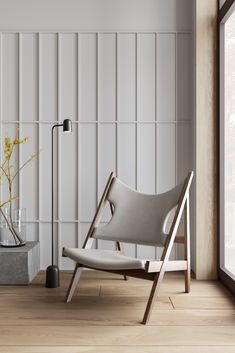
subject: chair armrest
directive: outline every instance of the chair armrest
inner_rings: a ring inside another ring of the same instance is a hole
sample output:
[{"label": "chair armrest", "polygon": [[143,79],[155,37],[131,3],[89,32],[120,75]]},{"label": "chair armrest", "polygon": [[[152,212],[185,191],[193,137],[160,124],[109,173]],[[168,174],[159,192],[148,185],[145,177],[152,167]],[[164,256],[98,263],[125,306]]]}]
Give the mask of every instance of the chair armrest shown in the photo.
[{"label": "chair armrest", "polygon": [[[175,261],[167,261],[165,265],[165,271],[173,271],[186,270],[187,268],[187,261],[185,260],[177,260]],[[145,271],[149,273],[150,272],[160,272],[163,262],[164,261],[146,261],[145,266]]]}]

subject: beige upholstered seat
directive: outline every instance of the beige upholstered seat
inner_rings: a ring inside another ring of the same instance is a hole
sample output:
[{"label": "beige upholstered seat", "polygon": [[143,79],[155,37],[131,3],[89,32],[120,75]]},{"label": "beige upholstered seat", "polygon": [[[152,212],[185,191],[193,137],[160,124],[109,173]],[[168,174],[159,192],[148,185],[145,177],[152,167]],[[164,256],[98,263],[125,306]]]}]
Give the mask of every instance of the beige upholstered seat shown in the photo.
[{"label": "beige upholstered seat", "polygon": [[[180,270],[185,272],[185,291],[190,292],[190,232],[189,191],[193,176],[192,170],[183,182],[178,185],[174,188],[164,193],[156,195],[151,195],[140,193],[124,184],[111,173],[100,201],[96,212],[88,232],[82,249],[72,248],[63,248],[63,255],[74,260],[76,264],[72,279],[66,297],[66,302],[70,302],[80,278],[83,268],[87,267],[99,270],[106,271],[123,275],[125,279],[129,276],[153,281],[152,287],[143,319],[143,325],[147,323],[153,306],[154,300],[159,290],[160,284],[166,271],[178,271]],[[125,256],[121,254],[122,246],[121,242],[154,246],[161,246],[164,248],[160,261],[154,260],[142,260]],[[95,239],[99,239],[116,242],[118,251],[113,251],[96,249],[92,249],[92,244]],[[170,261],[170,254],[175,241],[184,245],[184,260]],[[100,222],[104,208],[108,202],[110,205],[112,216],[109,222],[101,227]],[[184,235],[177,236],[177,232],[184,211]]]},{"label": "beige upholstered seat", "polygon": [[64,248],[64,255],[72,259],[78,263],[88,267],[94,267],[98,269],[105,270],[138,269],[144,269],[144,265],[146,261],[138,259],[125,256],[116,251],[105,250],[91,249]]}]

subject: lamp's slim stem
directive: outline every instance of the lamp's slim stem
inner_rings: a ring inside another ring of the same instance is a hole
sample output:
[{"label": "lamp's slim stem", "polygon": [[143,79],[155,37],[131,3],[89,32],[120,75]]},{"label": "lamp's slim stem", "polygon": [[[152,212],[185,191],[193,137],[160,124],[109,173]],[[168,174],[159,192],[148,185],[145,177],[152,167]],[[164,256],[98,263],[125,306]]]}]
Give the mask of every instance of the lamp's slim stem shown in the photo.
[{"label": "lamp's slim stem", "polygon": [[51,132],[52,135],[51,138],[52,143],[51,148],[51,198],[52,196],[51,203],[51,225],[51,241],[52,241],[51,245],[52,257],[51,256],[52,261],[52,265],[54,265],[54,188],[53,184],[54,178],[54,159],[53,150],[54,142],[53,140],[54,134],[53,134],[55,126],[53,126]]},{"label": "lamp's slim stem", "polygon": [[57,124],[52,127],[51,134],[51,144],[52,142],[51,149],[51,198],[52,196],[51,205],[51,238],[52,244],[51,242],[52,260],[52,267],[54,264],[54,155],[53,151],[54,143],[54,128],[57,128],[64,125],[62,124]]}]

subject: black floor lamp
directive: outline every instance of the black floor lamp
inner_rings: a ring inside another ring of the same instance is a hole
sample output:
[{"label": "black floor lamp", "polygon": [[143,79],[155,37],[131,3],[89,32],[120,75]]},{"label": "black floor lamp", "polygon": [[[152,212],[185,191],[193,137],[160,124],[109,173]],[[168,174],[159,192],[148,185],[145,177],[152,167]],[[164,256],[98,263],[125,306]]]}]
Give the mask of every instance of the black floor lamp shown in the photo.
[{"label": "black floor lamp", "polygon": [[59,270],[58,266],[54,264],[54,172],[53,167],[54,163],[53,154],[53,150],[54,142],[53,144],[54,129],[59,127],[63,127],[63,131],[64,133],[68,133],[72,132],[72,123],[70,119],[65,119],[62,124],[57,124],[52,127],[51,134],[51,164],[52,162],[51,169],[51,195],[52,199],[51,210],[51,238],[52,244],[51,242],[52,250],[52,263],[51,265],[47,267],[46,274],[46,287],[49,288],[56,288],[60,286]]}]

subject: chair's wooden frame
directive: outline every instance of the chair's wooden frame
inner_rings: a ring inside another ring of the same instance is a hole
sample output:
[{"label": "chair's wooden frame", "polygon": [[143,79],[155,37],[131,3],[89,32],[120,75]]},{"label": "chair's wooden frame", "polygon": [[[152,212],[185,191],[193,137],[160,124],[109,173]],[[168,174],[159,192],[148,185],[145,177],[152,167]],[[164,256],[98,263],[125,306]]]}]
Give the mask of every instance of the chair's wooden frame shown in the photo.
[{"label": "chair's wooden frame", "polygon": [[[146,261],[145,269],[131,270],[104,270],[107,272],[123,275],[125,279],[129,276],[153,281],[153,283],[146,308],[142,322],[144,325],[148,322],[153,307],[154,301],[159,291],[160,285],[166,271],[178,271],[183,270],[185,273],[185,292],[190,292],[190,275],[191,271],[190,260],[190,233],[189,200],[189,191],[193,176],[193,172],[191,171],[185,180],[173,220],[160,261]],[[92,235],[95,229],[98,225],[107,200],[107,197],[115,175],[112,171],[109,178],[90,227],[86,238],[83,247],[87,249],[91,248],[93,240]],[[88,267],[81,264],[76,264],[72,278],[66,297],[65,302],[70,302],[79,281],[83,267]],[[174,243],[179,243],[184,244],[184,260],[169,261],[169,257]],[[183,212],[185,212],[184,223],[184,236],[176,236],[176,235]],[[121,251],[121,244],[117,241],[117,247],[118,251]],[[113,209],[111,204],[111,211],[113,214]],[[94,268],[92,269],[99,270],[98,268]]]}]

